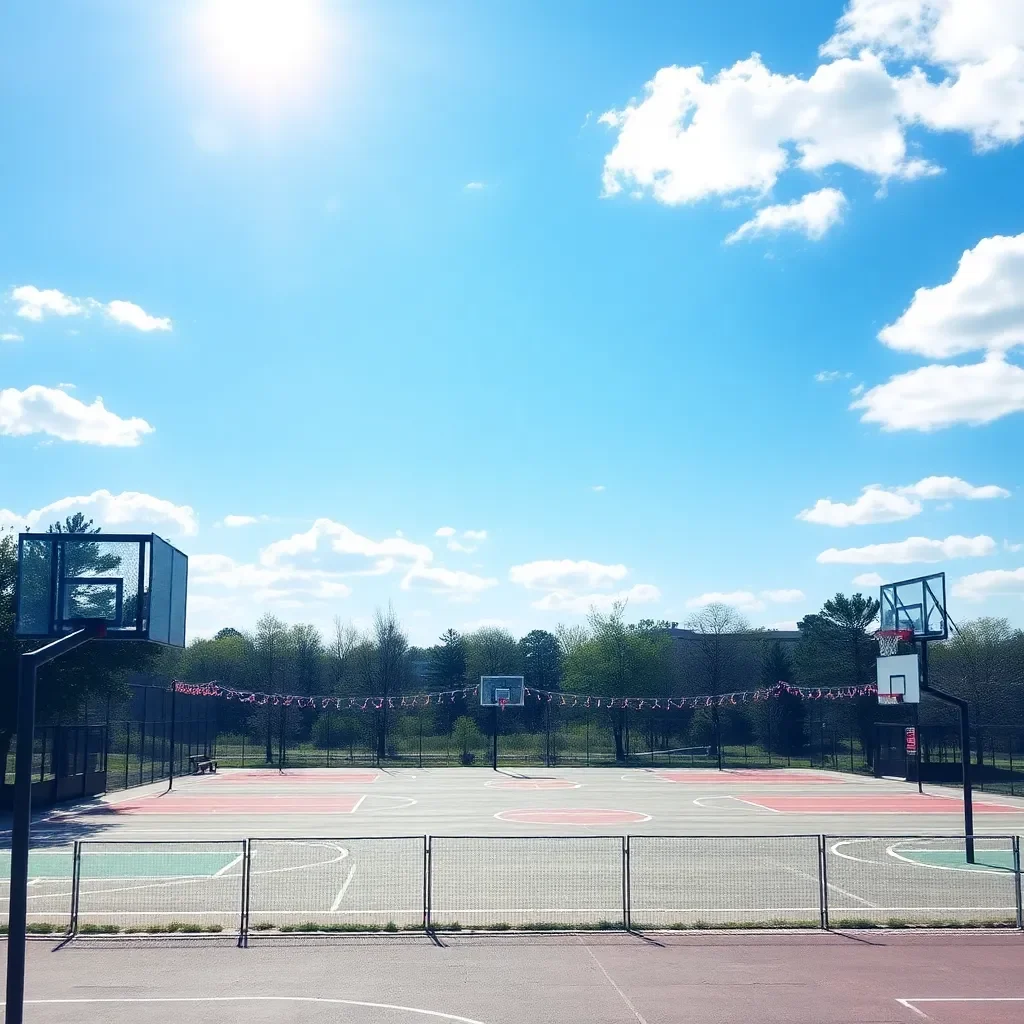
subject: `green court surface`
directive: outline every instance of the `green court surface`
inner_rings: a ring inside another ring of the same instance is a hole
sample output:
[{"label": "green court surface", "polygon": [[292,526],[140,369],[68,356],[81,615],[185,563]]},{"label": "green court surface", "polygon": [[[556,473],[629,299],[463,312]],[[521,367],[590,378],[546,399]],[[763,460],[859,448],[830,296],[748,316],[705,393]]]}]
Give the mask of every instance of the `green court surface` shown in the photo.
[{"label": "green court surface", "polygon": [[1011,849],[977,851],[974,863],[967,863],[965,852],[961,849],[897,848],[891,852],[898,857],[923,866],[971,871],[1000,872],[1014,872],[1013,854]]},{"label": "green court surface", "polygon": [[[91,879],[210,877],[226,871],[241,857],[234,849],[221,852],[166,852],[146,851],[124,852],[83,852],[81,859],[81,877]],[[51,852],[32,851],[29,861],[29,876],[33,879],[63,879],[72,877],[73,859],[70,851]],[[10,876],[10,852],[5,851],[0,854],[0,877]]]}]

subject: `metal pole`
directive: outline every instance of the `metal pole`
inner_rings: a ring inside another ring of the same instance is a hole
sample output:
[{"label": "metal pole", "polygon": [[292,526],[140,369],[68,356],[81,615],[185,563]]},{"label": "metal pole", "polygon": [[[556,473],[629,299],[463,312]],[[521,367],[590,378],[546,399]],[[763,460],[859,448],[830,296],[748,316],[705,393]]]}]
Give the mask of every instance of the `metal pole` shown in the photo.
[{"label": "metal pole", "polygon": [[12,825],[6,992],[6,1024],[22,1024],[23,1016],[26,944],[27,894],[31,821],[33,743],[35,727],[36,681],[38,667],[82,645],[103,632],[100,626],[82,629],[56,640],[42,648],[19,656],[14,798]]},{"label": "metal pole", "polygon": [[967,863],[975,864],[975,851],[973,817],[973,804],[970,757],[971,753],[969,704],[966,700],[932,687],[928,682],[928,669],[927,642],[921,641],[921,690],[941,700],[958,708],[960,718],[962,779],[963,783],[965,854]]},{"label": "metal pole", "polygon": [[829,919],[827,870],[827,843],[825,835],[819,835],[818,840],[819,847],[820,897],[820,925],[823,930],[829,930],[830,926]]},{"label": "metal pole", "polygon": [[175,750],[175,725],[176,699],[176,689],[172,683],[171,692],[171,709],[170,732],[170,763],[167,792],[170,792],[173,786],[175,770],[174,758]]},{"label": "metal pole", "polygon": [[497,771],[498,763],[498,728],[499,724],[498,713],[498,708],[496,704],[492,709],[492,770]]},{"label": "metal pole", "polygon": [[920,726],[919,704],[914,704],[914,711],[915,749],[915,770],[918,792],[923,793],[922,779],[921,774],[921,746],[922,740]]}]

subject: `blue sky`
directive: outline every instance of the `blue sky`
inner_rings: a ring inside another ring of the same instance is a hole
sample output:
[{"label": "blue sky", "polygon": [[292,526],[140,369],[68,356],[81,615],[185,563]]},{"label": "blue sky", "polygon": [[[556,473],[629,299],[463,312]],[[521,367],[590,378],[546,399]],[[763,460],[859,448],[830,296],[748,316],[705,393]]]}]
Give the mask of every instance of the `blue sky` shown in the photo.
[{"label": "blue sky", "polygon": [[695,4],[492,4],[64,1],[5,5],[0,15],[0,127],[0,521],[20,529],[81,508],[108,529],[156,529],[191,555],[190,633],[251,625],[263,610],[328,627],[335,614],[360,624],[390,599],[416,642],[482,622],[546,629],[627,596],[630,614],[683,620],[719,594],[759,625],[793,622],[835,592],[945,569],[957,620],[994,613],[1024,626],[1024,522],[1021,515],[1024,310],[1024,10],[1013,0],[942,0]]}]

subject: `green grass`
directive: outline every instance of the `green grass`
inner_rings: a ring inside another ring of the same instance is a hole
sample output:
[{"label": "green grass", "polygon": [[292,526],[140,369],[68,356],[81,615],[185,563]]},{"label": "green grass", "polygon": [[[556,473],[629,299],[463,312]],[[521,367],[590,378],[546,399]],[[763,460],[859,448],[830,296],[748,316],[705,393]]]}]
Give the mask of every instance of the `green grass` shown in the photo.
[{"label": "green grass", "polygon": [[[62,935],[66,933],[68,929],[67,924],[62,924],[43,922],[33,922],[26,925],[26,933],[32,935]],[[4,924],[0,926],[0,935],[8,935],[8,926]]]},{"label": "green grass", "polygon": [[986,919],[916,918],[897,918],[877,919],[858,917],[846,917],[830,920],[830,928],[907,930],[908,929],[971,929],[1016,928],[1016,921],[1012,918]]},{"label": "green grass", "polygon": [[676,931],[735,930],[777,929],[798,930],[820,929],[820,921],[808,919],[795,920],[782,918],[774,918],[754,921],[732,921],[714,922],[701,919],[691,922],[676,922],[668,924],[633,923],[633,929],[640,931],[669,930]]}]

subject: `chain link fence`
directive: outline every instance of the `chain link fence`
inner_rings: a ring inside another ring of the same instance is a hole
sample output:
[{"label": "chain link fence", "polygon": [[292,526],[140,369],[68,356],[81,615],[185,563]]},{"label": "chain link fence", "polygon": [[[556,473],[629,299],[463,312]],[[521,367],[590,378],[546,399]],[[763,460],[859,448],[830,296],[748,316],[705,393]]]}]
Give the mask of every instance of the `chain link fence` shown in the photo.
[{"label": "chain link fence", "polygon": [[[37,934],[108,935],[225,934],[244,944],[252,937],[290,933],[534,931],[796,928],[1022,927],[1020,836],[975,836],[975,861],[969,864],[963,836],[422,836],[268,839],[209,842],[130,842],[86,840],[33,848],[30,854],[29,930]],[[0,884],[0,927],[5,928],[10,891]]]}]

